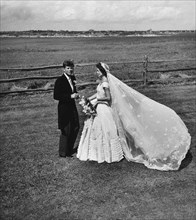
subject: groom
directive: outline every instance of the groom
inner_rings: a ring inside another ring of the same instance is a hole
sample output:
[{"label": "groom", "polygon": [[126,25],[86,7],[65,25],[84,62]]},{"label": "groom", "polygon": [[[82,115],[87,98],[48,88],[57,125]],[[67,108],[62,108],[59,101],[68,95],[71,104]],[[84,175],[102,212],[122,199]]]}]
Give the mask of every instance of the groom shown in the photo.
[{"label": "groom", "polygon": [[56,81],[54,87],[54,99],[59,101],[58,106],[58,127],[61,131],[60,139],[59,144],[59,156],[62,157],[72,157],[72,154],[76,152],[76,149],[74,149],[74,145],[79,129],[79,119],[77,110],[75,102],[75,99],[79,98],[79,96],[76,90],[75,82],[74,69],[74,65],[73,61],[69,60],[65,60],[63,63],[63,74]]}]

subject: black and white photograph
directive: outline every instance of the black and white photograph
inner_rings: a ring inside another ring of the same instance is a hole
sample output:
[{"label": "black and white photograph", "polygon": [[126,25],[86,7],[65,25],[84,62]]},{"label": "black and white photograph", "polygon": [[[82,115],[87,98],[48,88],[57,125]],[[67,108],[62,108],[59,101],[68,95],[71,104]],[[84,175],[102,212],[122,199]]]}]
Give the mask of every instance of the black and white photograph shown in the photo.
[{"label": "black and white photograph", "polygon": [[174,220],[196,220],[196,0],[0,0],[0,220]]}]

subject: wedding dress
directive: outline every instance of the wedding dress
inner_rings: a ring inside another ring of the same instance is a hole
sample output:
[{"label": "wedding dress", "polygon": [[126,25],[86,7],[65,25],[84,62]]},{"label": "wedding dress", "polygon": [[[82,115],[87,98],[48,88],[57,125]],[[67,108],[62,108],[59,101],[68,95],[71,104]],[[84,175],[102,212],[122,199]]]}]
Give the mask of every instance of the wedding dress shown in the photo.
[{"label": "wedding dress", "polygon": [[[99,163],[104,162],[104,161],[108,163],[120,161],[123,157],[123,152],[118,134],[117,133],[117,128],[113,116],[112,110],[110,106],[109,106],[107,102],[103,103],[97,105],[97,114],[95,118],[91,117],[85,121],[84,126],[80,140],[78,148],[77,156],[79,159],[84,161],[89,160],[96,161]],[[103,82],[98,85],[97,90],[97,98],[104,98],[105,94],[103,87],[109,88],[108,82]]]},{"label": "wedding dress", "polygon": [[[112,99],[111,108],[104,104],[99,104],[97,108],[97,117],[86,120],[82,134],[78,150],[77,157],[82,160],[94,160],[100,162],[104,161],[109,162],[117,161],[121,160],[123,155],[129,161],[142,163],[147,167],[151,169],[155,169],[164,171],[169,170],[178,170],[181,162],[185,157],[187,152],[190,147],[191,137],[184,123],[178,115],[172,109],[149,98],[131,88],[115,77],[109,72],[109,68],[106,64],[102,63],[103,66],[107,72],[108,83]],[[97,93],[99,96],[100,84],[97,89]]]}]

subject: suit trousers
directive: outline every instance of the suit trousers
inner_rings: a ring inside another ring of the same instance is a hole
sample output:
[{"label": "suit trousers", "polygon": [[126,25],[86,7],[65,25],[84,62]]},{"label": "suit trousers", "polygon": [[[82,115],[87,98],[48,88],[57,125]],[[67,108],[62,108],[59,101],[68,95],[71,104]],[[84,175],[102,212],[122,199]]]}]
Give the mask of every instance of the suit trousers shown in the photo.
[{"label": "suit trousers", "polygon": [[78,117],[76,117],[65,126],[64,129],[61,129],[61,132],[59,144],[59,155],[65,157],[65,156],[69,156],[73,154],[74,152],[74,144],[76,140],[79,130],[79,124]]}]

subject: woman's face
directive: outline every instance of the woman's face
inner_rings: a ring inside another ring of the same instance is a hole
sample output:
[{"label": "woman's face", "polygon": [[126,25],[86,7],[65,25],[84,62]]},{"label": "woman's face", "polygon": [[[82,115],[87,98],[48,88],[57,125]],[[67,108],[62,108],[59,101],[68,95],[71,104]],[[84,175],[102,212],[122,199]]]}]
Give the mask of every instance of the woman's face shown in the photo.
[{"label": "woman's face", "polygon": [[102,72],[97,68],[96,74],[97,72],[97,77],[100,78],[103,76]]}]

